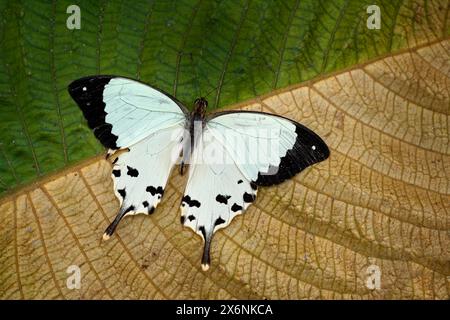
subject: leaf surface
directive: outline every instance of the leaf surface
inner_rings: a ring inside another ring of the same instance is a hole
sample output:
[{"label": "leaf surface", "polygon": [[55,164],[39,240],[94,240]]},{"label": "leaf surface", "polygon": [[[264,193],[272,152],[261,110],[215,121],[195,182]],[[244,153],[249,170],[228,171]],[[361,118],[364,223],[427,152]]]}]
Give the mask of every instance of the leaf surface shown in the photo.
[{"label": "leaf surface", "polygon": [[[93,299],[217,298],[286,299],[310,298],[419,299],[449,299],[450,254],[449,250],[450,174],[449,111],[450,101],[450,40],[445,40],[407,50],[333,75],[261,97],[233,107],[272,112],[300,121],[322,136],[330,147],[331,154],[328,160],[312,167],[277,187],[261,188],[257,200],[244,215],[237,217],[229,226],[216,234],[212,247],[212,266],[208,272],[202,272],[199,261],[202,250],[201,239],[179,224],[179,209],[185,178],[173,173],[162,202],[153,215],[126,218],[119,227],[116,235],[107,242],[100,241],[103,231],[116,214],[119,205],[112,191],[110,163],[98,157],[42,180],[3,199],[0,206],[0,298],[33,299],[42,298]],[[67,268],[72,265],[81,267],[81,289],[72,291],[67,288]],[[372,265],[381,271],[380,290],[367,288],[368,271]]]},{"label": "leaf surface", "polygon": [[[0,194],[79,161],[101,153],[102,149],[86,125],[81,112],[66,92],[68,84],[80,77],[96,74],[115,74],[139,79],[175,95],[190,108],[194,99],[202,95],[209,99],[211,110],[245,100],[380,56],[404,48],[425,44],[447,37],[450,33],[448,0],[390,1],[339,0],[315,1],[286,0],[280,3],[276,1],[204,1],[200,0],[166,1],[77,1],[81,11],[81,30],[70,30],[65,26],[69,15],[66,11],[72,1],[0,1]],[[381,30],[371,30],[366,27],[367,5],[379,4],[381,11]]]}]

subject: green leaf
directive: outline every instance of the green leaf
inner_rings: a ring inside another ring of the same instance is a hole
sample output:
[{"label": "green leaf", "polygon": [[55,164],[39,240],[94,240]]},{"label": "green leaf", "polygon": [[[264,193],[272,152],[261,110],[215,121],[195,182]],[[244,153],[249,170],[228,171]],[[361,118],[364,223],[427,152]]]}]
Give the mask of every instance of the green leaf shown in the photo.
[{"label": "green leaf", "polygon": [[[447,37],[450,33],[448,19],[449,2],[445,1],[362,1],[358,0],[324,1],[129,1],[77,1],[81,11],[81,30],[70,30],[66,27],[67,9],[71,1],[12,1],[0,0],[0,193],[103,151],[87,127],[80,111],[67,93],[67,84],[80,77],[95,74],[115,74],[139,79],[174,94],[189,107],[196,97],[203,95],[209,100],[211,110],[255,97],[286,86],[309,80],[400,49],[434,41]],[[381,30],[369,30],[366,25],[366,7],[375,3],[381,7]]]}]

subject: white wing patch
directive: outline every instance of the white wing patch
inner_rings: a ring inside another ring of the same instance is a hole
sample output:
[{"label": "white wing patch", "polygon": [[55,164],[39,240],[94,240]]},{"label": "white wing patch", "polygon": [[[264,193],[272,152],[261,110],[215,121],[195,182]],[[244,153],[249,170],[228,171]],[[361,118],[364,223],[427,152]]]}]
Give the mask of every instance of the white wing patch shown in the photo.
[{"label": "white wing patch", "polygon": [[207,129],[203,133],[203,137],[201,138],[192,155],[192,159],[189,170],[189,177],[184,196],[181,205],[181,223],[193,230],[203,238],[204,242],[204,251],[202,259],[202,266],[203,270],[208,270],[210,263],[210,245],[214,232],[227,226],[235,216],[242,213],[255,199],[257,191],[256,185],[245,177],[235,164],[203,163],[203,154],[211,145],[217,146],[221,144]]},{"label": "white wing patch", "polygon": [[183,132],[183,127],[179,126],[156,132],[138,143],[129,147],[129,152],[122,153],[114,160],[114,164],[112,172],[115,193],[120,202],[120,209],[116,218],[105,231],[104,238],[106,240],[111,236],[121,219],[126,216],[140,213],[151,214],[159,204],[164,194],[164,190],[170,173],[180,154],[182,146],[180,142]]},{"label": "white wing patch", "polygon": [[186,121],[185,115],[178,104],[166,95],[155,89],[136,81],[124,78],[117,77],[112,79],[105,85],[103,93],[103,100],[105,104],[106,122],[112,124],[112,133],[118,137],[116,145],[125,147],[137,142],[151,134],[160,130]]},{"label": "white wing patch", "polygon": [[269,173],[270,167],[278,167],[282,158],[294,145],[297,137],[295,124],[284,118],[253,112],[237,112],[223,115],[213,118],[206,124],[212,135],[225,147],[231,157],[241,170],[247,179],[252,181],[256,181],[260,172]]}]

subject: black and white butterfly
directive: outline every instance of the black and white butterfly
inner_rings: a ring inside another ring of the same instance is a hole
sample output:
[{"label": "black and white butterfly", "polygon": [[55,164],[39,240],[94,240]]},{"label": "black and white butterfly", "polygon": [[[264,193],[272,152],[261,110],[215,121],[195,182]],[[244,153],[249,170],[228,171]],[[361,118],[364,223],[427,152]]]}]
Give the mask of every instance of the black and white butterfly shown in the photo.
[{"label": "black and white butterfly", "polygon": [[295,121],[279,116],[262,112],[244,111],[217,112],[206,116],[207,102],[204,98],[196,99],[192,113],[172,96],[162,91],[137,81],[122,77],[99,75],[79,79],[69,84],[69,93],[79,106],[95,136],[108,149],[108,156],[114,156],[112,175],[115,193],[120,202],[120,209],[115,219],[108,227],[103,236],[105,240],[110,237],[123,217],[140,213],[152,214],[162,199],[172,167],[179,163],[181,175],[189,164],[188,182],[181,203],[181,223],[195,231],[204,239],[204,250],[201,262],[203,270],[208,270],[210,263],[210,245],[214,232],[228,225],[235,216],[242,213],[255,199],[258,187],[278,184],[292,177],[307,167],[329,158],[329,148],[318,135]]}]

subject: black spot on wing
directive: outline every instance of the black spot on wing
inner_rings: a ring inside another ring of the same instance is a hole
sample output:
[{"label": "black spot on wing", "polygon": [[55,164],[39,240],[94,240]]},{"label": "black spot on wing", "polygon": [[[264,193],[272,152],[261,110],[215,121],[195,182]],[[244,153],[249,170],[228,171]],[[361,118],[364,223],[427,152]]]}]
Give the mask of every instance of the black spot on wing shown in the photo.
[{"label": "black spot on wing", "polygon": [[112,134],[112,125],[105,122],[106,115],[105,108],[105,104],[103,100],[103,92],[105,87],[113,77],[109,76],[89,76],[73,81],[68,87],[69,93],[78,105],[82,111],[84,116],[88,122],[88,126],[92,129],[96,137],[105,147],[113,149],[118,149],[116,142],[118,138],[116,135]]},{"label": "black spot on wing", "polygon": [[138,177],[139,174],[138,170],[129,166],[127,166],[128,172],[127,170],[127,175],[131,176],[132,177]]},{"label": "black spot on wing", "polygon": [[192,221],[196,219],[195,216],[191,215],[188,216],[189,221]]},{"label": "black spot on wing", "polygon": [[199,208],[201,204],[198,200],[190,199],[192,198],[188,195],[185,195],[182,200],[182,202],[184,202],[190,206],[188,207],[195,207]]},{"label": "black spot on wing", "polygon": [[241,211],[243,208],[243,207],[235,203],[234,203],[231,208],[232,211],[235,212]]},{"label": "black spot on wing", "polygon": [[225,223],[225,219],[224,221],[220,216],[216,219],[215,224],[215,226],[217,226],[221,224]]},{"label": "black spot on wing", "polygon": [[240,184],[244,181],[241,179],[239,180],[238,180],[237,184]]},{"label": "black spot on wing", "polygon": [[156,188],[153,186],[147,186],[146,191],[151,193],[151,194],[153,197],[156,193]]},{"label": "black spot on wing", "polygon": [[232,196],[227,195],[223,195],[219,194],[216,197],[216,201],[223,204],[227,204],[228,203],[228,199]]},{"label": "black spot on wing", "polygon": [[145,200],[142,204],[146,209],[149,205],[150,204],[146,201]]},{"label": "black spot on wing", "polygon": [[112,174],[116,177],[120,177],[121,175],[121,171],[119,170],[112,170]]},{"label": "black spot on wing", "polygon": [[123,189],[119,189],[117,190],[119,194],[122,198],[123,199],[125,199],[126,195],[126,192],[124,187]]},{"label": "black spot on wing", "polygon": [[253,202],[255,200],[255,196],[256,195],[245,192],[243,196],[243,198],[244,202],[249,203]]},{"label": "black spot on wing", "polygon": [[292,121],[296,126],[296,131],[297,137],[295,142],[291,149],[287,151],[286,155],[281,158],[279,167],[270,166],[268,173],[259,172],[258,177],[254,184],[261,186],[268,186],[280,183],[292,177],[309,166],[322,161],[328,158],[330,153],[328,147],[324,141],[315,133],[301,124]]},{"label": "black spot on wing", "polygon": [[156,189],[154,186],[147,186],[146,191],[151,193],[152,196],[156,195],[154,194],[158,194],[161,196],[157,198],[161,198],[162,197],[164,193],[164,188],[163,190],[162,186],[158,186]]},{"label": "black spot on wing", "polygon": [[253,190],[257,190],[257,188],[258,188],[256,183],[252,181],[251,180],[250,185]]}]

